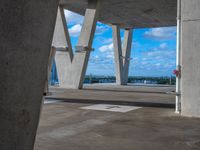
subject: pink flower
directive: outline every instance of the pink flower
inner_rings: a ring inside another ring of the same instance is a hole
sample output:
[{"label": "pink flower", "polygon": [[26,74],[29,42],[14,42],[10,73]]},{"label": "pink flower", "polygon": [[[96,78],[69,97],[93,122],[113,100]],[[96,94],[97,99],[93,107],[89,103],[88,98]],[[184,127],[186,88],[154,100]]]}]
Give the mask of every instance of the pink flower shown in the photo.
[{"label": "pink flower", "polygon": [[180,71],[178,70],[173,70],[173,74],[177,76],[180,76]]}]

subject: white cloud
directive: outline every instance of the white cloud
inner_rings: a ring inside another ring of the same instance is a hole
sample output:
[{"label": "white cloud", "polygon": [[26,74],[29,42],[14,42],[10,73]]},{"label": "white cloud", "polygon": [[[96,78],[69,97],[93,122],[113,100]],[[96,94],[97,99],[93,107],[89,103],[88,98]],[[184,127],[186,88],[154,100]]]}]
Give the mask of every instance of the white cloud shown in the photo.
[{"label": "white cloud", "polygon": [[175,58],[176,56],[176,52],[171,50],[165,51],[159,50],[161,51],[157,50],[159,51],[154,51],[146,52],[145,55],[149,56],[147,57],[152,57],[153,59],[158,58],[162,59]]},{"label": "white cloud", "polygon": [[96,34],[99,35],[104,33],[108,30],[110,29],[105,25],[97,25],[96,30]]},{"label": "white cloud", "polygon": [[97,55],[94,56],[95,59],[99,59],[99,56]]},{"label": "white cloud", "polygon": [[81,31],[82,26],[79,24],[77,24],[75,25],[70,28],[69,27],[69,32],[71,36],[75,37],[79,35]]},{"label": "white cloud", "polygon": [[[66,20],[68,25],[72,26],[71,29],[73,29],[71,32],[73,36],[77,36],[77,34],[79,34],[81,30],[82,25],[84,20],[84,17],[76,13],[72,12],[68,10],[66,10],[64,11]],[[96,29],[96,34],[98,35],[102,34],[108,30],[109,30],[109,26],[105,25],[101,23],[98,23]],[[79,32],[76,31],[76,30],[77,28]],[[72,33],[76,32],[75,33],[75,34]],[[75,31],[73,31],[74,29]]]},{"label": "white cloud", "polygon": [[64,13],[65,13],[65,17],[67,21],[67,22],[69,25],[72,24],[82,24],[84,17],[80,15],[75,13],[68,10],[65,10]]},{"label": "white cloud", "polygon": [[90,62],[95,63],[99,62],[100,60],[101,62],[101,57],[100,59],[99,55],[92,55],[90,58]]},{"label": "white cloud", "polygon": [[113,43],[109,43],[111,44],[104,45],[99,48],[99,50],[102,54],[100,55],[105,58],[103,59],[107,59],[107,60],[112,62],[113,64],[114,56],[114,50]]},{"label": "white cloud", "polygon": [[160,45],[160,49],[166,49],[168,47],[167,44],[168,43],[161,43]]},{"label": "white cloud", "polygon": [[146,61],[141,62],[142,65],[147,65],[149,63]]},{"label": "white cloud", "polygon": [[160,67],[161,65],[161,63],[156,63],[155,66]]},{"label": "white cloud", "polygon": [[[137,57],[133,57],[132,62],[133,60],[134,64],[139,62],[140,59]],[[145,58],[145,60],[146,60],[146,59]]]},{"label": "white cloud", "polygon": [[154,28],[150,29],[144,33],[144,37],[157,40],[167,40],[174,39],[176,35],[176,27],[165,27],[161,28]]},{"label": "white cloud", "polygon": [[100,47],[99,50],[101,52],[113,51],[114,47],[113,48],[113,43],[106,45]]},{"label": "white cloud", "polygon": [[106,58],[110,59],[114,59],[114,52],[112,51],[107,53]]},{"label": "white cloud", "polygon": [[106,38],[103,36],[96,36],[95,41],[102,44],[102,45],[112,43],[113,41],[113,39],[111,38]]},{"label": "white cloud", "polygon": [[[135,63],[131,64],[132,65],[134,64],[134,66],[136,69],[141,71],[141,73],[146,71],[146,73],[154,74],[152,71],[153,70],[158,71],[157,73],[155,72],[155,75],[161,75],[161,72],[166,75],[170,75],[171,73],[171,69],[172,71],[174,67],[175,69],[176,62],[175,64],[176,56],[176,52],[174,49],[170,49],[167,43],[161,43],[160,45],[147,51],[143,52],[142,53],[141,57],[139,59],[139,63]],[[148,70],[149,68],[149,72]]]},{"label": "white cloud", "polygon": [[142,61],[146,61],[148,59],[146,58],[142,58]]},{"label": "white cloud", "polygon": [[[82,27],[82,25],[80,24],[76,24],[74,25],[70,28],[68,29],[71,36],[76,37],[80,34]],[[103,34],[106,30],[107,32],[107,27],[101,26],[97,26],[96,30],[96,34],[101,35],[99,34]]]}]

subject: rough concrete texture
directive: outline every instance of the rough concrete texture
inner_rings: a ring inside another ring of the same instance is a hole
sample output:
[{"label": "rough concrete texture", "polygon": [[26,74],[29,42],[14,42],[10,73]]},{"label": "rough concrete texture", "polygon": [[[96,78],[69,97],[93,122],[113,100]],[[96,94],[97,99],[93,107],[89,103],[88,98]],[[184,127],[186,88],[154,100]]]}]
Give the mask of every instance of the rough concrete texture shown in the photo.
[{"label": "rough concrete texture", "polygon": [[129,72],[129,67],[131,59],[131,52],[132,46],[133,34],[133,30],[131,29],[126,29],[124,32],[124,37],[122,47],[122,51],[123,67],[123,72],[122,85],[127,85]]},{"label": "rough concrete texture", "polygon": [[181,43],[182,51],[182,83],[182,94],[181,98],[182,106],[182,114],[185,116],[193,116],[200,117],[200,82],[198,82],[200,79],[200,62],[199,64],[200,53],[199,49],[200,45],[200,19],[200,10],[199,12],[200,6],[200,1],[198,0],[192,0],[188,1],[186,0],[182,0],[182,31],[181,29],[182,35],[182,39]]},{"label": "rough concrete texture", "polygon": [[175,99],[175,95],[169,93],[174,92],[175,88],[174,86],[160,87],[161,86],[156,87],[132,86],[121,86],[113,84],[109,85],[105,84],[106,85],[93,84],[95,85],[84,85],[83,89],[81,90],[76,90],[68,89],[68,90],[61,88],[56,87],[50,88],[51,94],[51,95],[47,97],[50,99],[58,99],[63,100],[67,102],[82,103],[105,103],[110,104],[114,103],[118,104],[143,106],[166,107],[174,107]]},{"label": "rough concrete texture", "polygon": [[67,47],[68,44],[67,43],[66,35],[65,32],[66,32],[65,27],[63,22],[62,13],[61,15],[62,10],[59,8],[57,12],[56,22],[54,32],[52,44],[52,46],[57,47]]},{"label": "rough concrete texture", "polygon": [[[59,84],[60,87],[67,88],[67,81],[71,79],[70,76],[71,76],[70,72],[69,72],[70,70],[69,69],[71,65],[71,61],[70,57],[69,52],[65,51],[56,51],[55,58],[56,65],[57,69]],[[68,79],[69,77],[70,79]]]},{"label": "rough concrete texture", "polygon": [[[86,10],[85,11],[85,16],[84,21],[78,41],[77,46],[82,48],[83,50],[76,52],[73,54],[72,50],[59,52],[56,55],[56,63],[58,72],[58,76],[60,83],[60,87],[67,88],[78,89],[82,88],[85,75],[89,58],[92,47],[93,39],[96,28],[96,24],[98,15],[99,13],[100,3],[97,1],[91,1],[88,5]],[[56,31],[55,29],[54,37],[55,39],[53,44],[59,46],[63,46],[63,43],[59,43],[59,42],[60,37],[65,42],[67,38],[68,43],[70,43],[70,39],[65,37],[66,34],[68,38],[69,36],[67,28],[63,28],[62,21],[59,11],[58,13],[57,22],[56,24],[58,29]],[[58,27],[62,26],[61,29]]]},{"label": "rough concrete texture", "polygon": [[126,29],[124,32],[124,36],[123,43],[122,45],[120,33],[120,29],[118,25],[112,25],[112,29],[113,41],[114,49],[115,63],[115,67],[116,83],[119,85],[127,85],[128,80],[128,76],[129,68],[130,58],[132,42],[132,35],[133,33],[131,29]]},{"label": "rough concrete texture", "polygon": [[[143,108],[125,113],[98,111],[80,109],[80,107],[94,105],[91,103],[69,103],[63,102],[45,105],[43,111],[36,140],[35,150],[67,150],[65,149],[74,150],[175,150],[179,149],[184,150],[200,150],[200,119],[185,118],[175,114],[174,109],[166,108],[143,107]],[[97,90],[99,94],[104,95],[104,100],[107,100],[119,92],[121,94],[125,92],[123,100],[126,101],[127,99],[126,95],[133,93],[136,95],[140,93],[140,99],[145,99],[151,101],[152,96],[155,95],[154,99],[158,101],[161,95],[157,93],[173,89],[170,87],[159,88],[141,87],[136,87],[120,90],[124,87],[118,87],[114,88],[108,87],[98,87],[94,86],[92,87],[87,87],[85,94],[81,94],[82,98],[86,98],[90,95],[93,88]],[[74,96],[80,95],[79,90],[73,90]],[[174,96],[163,94],[170,99],[174,101]],[[99,99],[98,95],[94,94],[91,96],[95,99]],[[63,90],[57,90],[58,93],[63,93]],[[133,96],[132,98],[133,102],[135,99]],[[143,91],[144,95],[139,92]],[[107,90],[109,91],[103,91],[103,89]]]},{"label": "rough concrete texture", "polygon": [[57,70],[59,82],[59,86],[65,88],[63,87],[67,88],[68,82],[72,80],[71,77],[72,76],[71,73],[70,68],[72,65],[73,54],[70,37],[69,38],[69,33],[67,27],[67,23],[65,18],[63,14],[64,14],[62,7],[59,7],[57,14],[57,17],[54,32],[53,40],[52,45],[56,47],[55,61],[56,63]]},{"label": "rough concrete texture", "polygon": [[[102,2],[102,6],[100,10],[100,16],[98,20],[104,23],[109,24],[118,24],[122,27],[127,28],[134,28],[151,27],[172,26],[176,25],[177,5],[177,0],[99,0]],[[87,6],[87,0],[61,0],[60,3],[67,9],[80,14],[83,15],[85,10]]]},{"label": "rough concrete texture", "polygon": [[42,0],[44,1],[26,0],[21,1],[19,0],[14,1],[12,0],[0,0],[0,7],[1,12],[0,17],[0,48],[1,52],[0,59],[0,81],[1,83],[0,94],[0,150],[32,150],[39,118],[43,92],[44,92],[45,83],[47,79],[47,74],[48,58],[50,51],[58,3],[58,0]]}]

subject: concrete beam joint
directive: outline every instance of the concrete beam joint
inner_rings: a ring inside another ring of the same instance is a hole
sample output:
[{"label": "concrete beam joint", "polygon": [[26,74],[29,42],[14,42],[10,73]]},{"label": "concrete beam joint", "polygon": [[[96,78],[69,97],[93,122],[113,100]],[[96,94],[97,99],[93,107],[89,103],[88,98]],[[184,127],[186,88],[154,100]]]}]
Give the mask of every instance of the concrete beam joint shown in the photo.
[{"label": "concrete beam joint", "polygon": [[[76,51],[74,55],[73,53],[70,60],[69,59],[69,55],[71,50],[69,50],[69,53],[59,53],[56,55],[56,59],[57,67],[58,72],[59,76],[59,83],[61,87],[66,88],[78,89],[82,88],[85,75],[89,58],[90,54],[91,51],[95,49],[92,48],[92,43],[94,38],[94,34],[96,29],[97,18],[99,14],[100,2],[101,1],[95,0],[88,0],[88,5],[85,11],[85,16],[83,24],[80,35],[78,39],[78,42],[76,47],[75,48]],[[69,30],[65,29],[66,33],[65,35],[69,36],[68,31]],[[66,25],[66,19],[62,17],[65,23]],[[68,42],[70,45],[70,39],[68,36]]]},{"label": "concrete beam joint", "polygon": [[132,29],[125,29],[124,38],[123,48],[122,45],[120,33],[120,29],[119,25],[112,25],[113,33],[113,39],[114,49],[115,59],[116,77],[116,83],[122,85],[126,85],[128,80],[129,62],[130,64],[131,57],[130,59],[130,54],[132,43]]},{"label": "concrete beam joint", "polygon": [[68,53],[69,49],[68,47],[67,47],[55,47],[56,51],[67,51]]},{"label": "concrete beam joint", "polygon": [[76,52],[80,52],[89,51],[94,51],[94,48],[87,47],[81,46],[76,46]]},{"label": "concrete beam joint", "polygon": [[132,58],[131,57],[121,56],[120,55],[120,59],[127,60],[125,61],[130,61]]}]

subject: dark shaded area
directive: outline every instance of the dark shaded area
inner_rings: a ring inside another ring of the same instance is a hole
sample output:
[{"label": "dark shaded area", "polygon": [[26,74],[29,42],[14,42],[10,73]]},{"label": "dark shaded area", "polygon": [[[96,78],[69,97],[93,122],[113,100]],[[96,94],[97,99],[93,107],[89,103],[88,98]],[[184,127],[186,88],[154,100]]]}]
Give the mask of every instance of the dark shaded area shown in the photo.
[{"label": "dark shaded area", "polygon": [[124,101],[108,100],[103,100],[87,99],[88,100],[84,99],[79,99],[73,98],[75,99],[69,98],[59,98],[49,97],[45,97],[45,100],[50,100],[48,101],[54,100],[58,100],[62,102],[71,103],[75,103],[92,104],[106,104],[121,105],[136,106],[145,107],[149,107],[166,108],[175,108],[175,104],[167,104],[161,103],[145,102],[136,102]]},{"label": "dark shaded area", "polygon": [[[155,94],[167,94],[167,92],[152,91],[138,91],[128,90],[124,91],[126,90],[116,89],[111,90],[113,89],[100,89],[96,88],[90,89],[86,88],[88,89],[82,89],[80,90],[91,91],[100,91],[109,92],[107,91],[114,92],[118,92],[116,93],[121,92],[130,93],[131,92],[136,93],[140,93]],[[175,93],[174,93],[175,91],[168,91],[173,93],[170,95],[174,94],[175,95]]]}]

